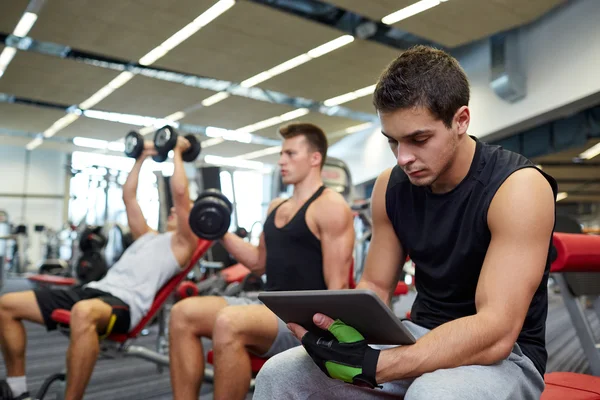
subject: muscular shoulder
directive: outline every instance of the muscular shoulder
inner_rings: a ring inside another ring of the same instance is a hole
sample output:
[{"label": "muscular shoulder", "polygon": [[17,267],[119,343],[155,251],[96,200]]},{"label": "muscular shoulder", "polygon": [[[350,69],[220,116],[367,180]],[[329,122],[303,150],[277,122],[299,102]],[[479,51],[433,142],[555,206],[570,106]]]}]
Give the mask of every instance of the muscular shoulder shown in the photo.
[{"label": "muscular shoulder", "polygon": [[550,181],[538,169],[531,167],[526,167],[518,170],[508,176],[494,195],[488,210],[488,223],[492,225],[501,224],[512,220],[527,219],[527,214],[535,214],[534,209],[538,211],[544,210],[547,218],[554,212],[555,202],[555,189]]},{"label": "muscular shoulder", "polygon": [[316,223],[320,226],[322,226],[333,223],[345,223],[352,220],[352,213],[350,207],[345,200],[342,195],[328,188],[327,188],[315,201],[310,207]]}]

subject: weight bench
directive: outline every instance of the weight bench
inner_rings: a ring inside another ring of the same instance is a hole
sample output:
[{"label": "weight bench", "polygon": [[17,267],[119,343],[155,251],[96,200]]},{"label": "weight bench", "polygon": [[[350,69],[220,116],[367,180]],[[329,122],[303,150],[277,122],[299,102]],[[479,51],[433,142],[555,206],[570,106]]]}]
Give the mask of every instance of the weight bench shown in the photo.
[{"label": "weight bench", "polygon": [[68,287],[73,286],[77,284],[76,278],[59,276],[47,274],[34,274],[26,277],[29,281],[42,286],[53,286]]},{"label": "weight bench", "polygon": [[553,262],[551,269],[552,276],[558,285],[566,307],[579,339],[593,375],[600,376],[600,344],[596,343],[595,336],[589,321],[584,312],[578,299],[579,296],[587,296],[593,300],[593,306],[598,317],[600,320],[600,236],[581,234],[555,233],[553,240],[553,244],[556,251],[556,258]]},{"label": "weight bench", "polygon": [[594,304],[595,310],[600,319],[600,302],[598,298],[600,294],[600,236],[595,236],[576,233],[560,233],[556,232],[553,237],[554,257],[550,273],[559,286],[566,307],[594,376],[565,372],[554,372],[545,375],[546,389],[540,399],[545,400],[600,400],[600,351],[589,322],[579,303],[578,296],[592,296],[596,297]]},{"label": "weight bench", "polygon": [[[187,275],[214,242],[200,239],[198,244],[186,268],[172,278],[157,292],[150,310],[134,328],[128,334],[110,334],[100,345],[100,357],[106,358],[133,357],[144,359],[155,363],[160,374],[162,372],[162,368],[169,365],[169,356],[163,352],[166,343],[161,341],[164,337],[165,330],[164,305],[169,296],[174,292],[181,281],[185,279]],[[131,344],[157,315],[159,319],[159,337],[157,343],[157,351],[153,351],[145,347]],[[62,333],[69,334],[70,310],[58,309],[52,313],[51,318],[58,323]],[[55,381],[64,381],[66,377],[64,373],[51,375],[45,380],[34,399],[42,399],[50,386]]]}]

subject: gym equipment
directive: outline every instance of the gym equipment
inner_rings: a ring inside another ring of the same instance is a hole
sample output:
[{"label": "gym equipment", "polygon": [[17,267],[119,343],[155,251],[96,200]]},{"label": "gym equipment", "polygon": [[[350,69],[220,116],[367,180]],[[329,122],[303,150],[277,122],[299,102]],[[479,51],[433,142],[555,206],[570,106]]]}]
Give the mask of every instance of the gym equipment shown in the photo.
[{"label": "gym equipment", "polygon": [[[155,161],[160,162],[164,161],[166,159],[169,152],[174,149],[177,142],[178,134],[171,126],[164,126],[156,131],[154,138],[154,144],[155,148],[158,153],[156,157]],[[192,162],[197,158],[201,151],[201,147],[200,143],[195,136],[190,134],[184,137],[190,142],[190,146],[186,151],[182,153],[182,159],[186,162]]]},{"label": "gym equipment", "polygon": [[75,273],[81,284],[84,284],[102,279],[106,274],[108,270],[108,267],[103,255],[97,251],[90,251],[82,254],[75,267]]},{"label": "gym equipment", "polygon": [[577,233],[555,233],[553,237],[553,246],[556,250],[556,257],[551,266],[550,274],[558,285],[566,308],[569,314],[585,355],[589,363],[589,368],[593,375],[600,376],[600,353],[591,324],[580,304],[579,297],[584,296],[593,301],[592,305],[599,319],[600,317],[600,236]]},{"label": "gym equipment", "polygon": [[191,281],[184,281],[177,287],[175,295],[177,300],[185,299],[185,298],[197,296],[199,293],[198,287]]},{"label": "gym equipment", "polygon": [[5,266],[4,264],[6,259],[7,251],[7,242],[10,238],[10,227],[8,214],[5,210],[0,210],[0,290],[3,286]]},{"label": "gym equipment", "polygon": [[241,227],[238,227],[233,233],[239,237],[243,239],[247,238],[248,236],[248,232],[245,228]]},{"label": "gym equipment", "polygon": [[48,259],[43,262],[38,269],[38,274],[46,274],[51,275],[62,276],[66,277],[70,276],[69,265],[65,260],[57,259]]},{"label": "gym equipment", "polygon": [[125,155],[137,159],[141,155],[144,149],[144,140],[142,136],[138,133],[134,131],[130,131],[126,136],[124,141],[125,145]]},{"label": "gym equipment", "polygon": [[97,251],[101,251],[105,247],[107,243],[107,239],[102,233],[102,226],[87,226],[84,230],[79,241],[79,247],[82,252]]},{"label": "gym equipment", "polygon": [[116,263],[121,257],[125,251],[133,242],[133,237],[128,228],[119,224],[115,224],[107,228],[107,243],[105,247],[104,252],[107,264],[110,267]]},{"label": "gym equipment", "polygon": [[[325,186],[341,194],[348,203],[351,203],[353,195],[352,190],[352,179],[350,171],[346,163],[339,159],[327,156],[321,174],[322,179]],[[284,184],[282,179],[280,170],[277,168],[273,174],[271,199],[273,199],[291,194],[291,185]]]},{"label": "gym equipment", "polygon": [[192,231],[200,238],[207,240],[215,240],[220,238],[228,231],[231,221],[232,206],[230,201],[219,191],[215,189],[208,189],[201,194],[197,199],[189,215],[189,224]]},{"label": "gym equipment", "polygon": [[[100,358],[134,357],[139,358],[155,363],[161,373],[162,367],[169,365],[169,358],[167,354],[157,352],[133,343],[151,321],[157,318],[162,319],[163,323],[159,323],[158,342],[165,337],[165,319],[164,310],[165,302],[190,272],[212,244],[210,241],[199,240],[195,251],[187,267],[161,287],[155,296],[153,303],[148,312],[135,327],[126,334],[111,334],[103,340],[100,349]],[[70,310],[57,309],[52,313],[51,318],[59,324],[59,328],[65,335],[69,336]],[[65,374],[53,374],[45,380],[35,397],[40,400],[44,398],[50,385],[56,381],[64,382]]]}]

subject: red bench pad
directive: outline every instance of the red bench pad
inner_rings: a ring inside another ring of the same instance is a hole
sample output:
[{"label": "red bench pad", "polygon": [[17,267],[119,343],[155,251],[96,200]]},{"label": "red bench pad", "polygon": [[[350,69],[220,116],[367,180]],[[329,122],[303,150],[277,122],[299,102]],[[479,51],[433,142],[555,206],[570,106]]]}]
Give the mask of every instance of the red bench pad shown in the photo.
[{"label": "red bench pad", "polygon": [[600,400],[600,377],[596,377],[588,375],[566,372],[554,372],[545,375],[546,388],[541,397],[541,400]]},{"label": "red bench pad", "polygon": [[240,263],[233,265],[224,269],[220,273],[225,280],[228,284],[235,282],[242,283],[243,279],[252,271]]},{"label": "red bench pad", "polygon": [[[251,366],[252,372],[253,374],[257,374],[265,363],[266,363],[268,359],[259,357],[251,354],[249,354],[251,362]],[[214,360],[214,355],[212,350],[210,350],[207,355],[207,361],[209,364],[213,364]]]},{"label": "red bench pad", "polygon": [[600,272],[600,236],[581,234],[555,233],[553,237],[553,243],[557,253],[557,259],[552,263],[551,272]]},{"label": "red bench pad", "polygon": [[37,274],[35,275],[31,275],[26,278],[33,282],[47,284],[65,286],[74,286],[77,282],[75,278],[57,276],[46,274]]}]

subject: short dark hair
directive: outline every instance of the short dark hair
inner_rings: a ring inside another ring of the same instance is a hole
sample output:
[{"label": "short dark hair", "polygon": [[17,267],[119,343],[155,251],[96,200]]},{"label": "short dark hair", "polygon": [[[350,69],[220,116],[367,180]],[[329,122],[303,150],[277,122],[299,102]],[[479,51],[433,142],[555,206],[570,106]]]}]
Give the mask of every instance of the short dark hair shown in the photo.
[{"label": "short dark hair", "polygon": [[310,123],[306,123],[294,122],[279,128],[279,133],[283,139],[289,139],[298,136],[304,136],[309,145],[312,150],[320,153],[322,157],[321,168],[322,169],[324,165],[327,153],[328,143],[326,135],[320,127]]},{"label": "short dark hair", "polygon": [[443,51],[422,45],[417,45],[404,52],[392,62],[381,75],[374,91],[373,102],[376,110],[380,112],[388,112],[420,106],[428,108],[434,117],[442,121],[449,129],[452,124],[452,119],[457,110],[462,106],[468,105],[470,94],[469,82],[464,71],[455,58]]}]

